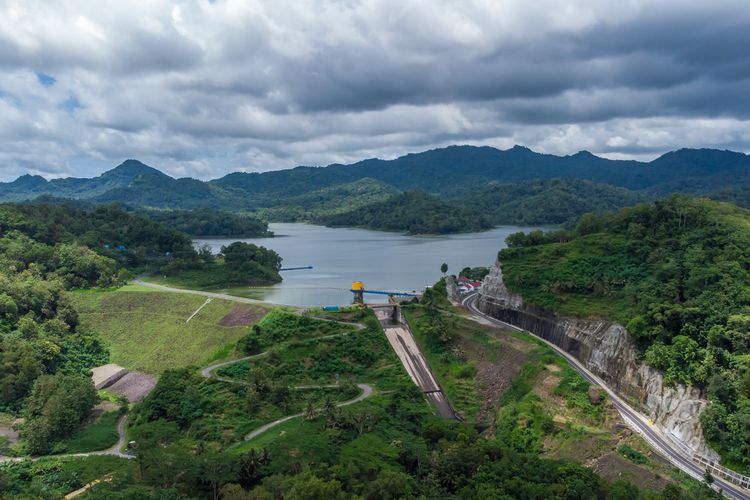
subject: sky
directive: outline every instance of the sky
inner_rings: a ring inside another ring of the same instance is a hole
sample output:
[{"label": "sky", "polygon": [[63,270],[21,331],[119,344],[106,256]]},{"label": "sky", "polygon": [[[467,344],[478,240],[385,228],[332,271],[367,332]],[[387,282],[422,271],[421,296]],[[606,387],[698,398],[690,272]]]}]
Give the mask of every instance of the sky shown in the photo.
[{"label": "sky", "polygon": [[647,160],[680,147],[710,147],[750,152],[750,8],[746,0],[619,0],[533,0],[476,1],[342,0],[88,1],[0,0],[0,182],[27,173],[48,177],[95,176],[129,158],[136,158],[171,175],[210,179],[235,171],[264,171],[296,166],[351,162],[370,157],[389,158],[452,144],[488,145],[504,149],[520,144],[541,152],[567,155],[584,149],[605,157]]}]

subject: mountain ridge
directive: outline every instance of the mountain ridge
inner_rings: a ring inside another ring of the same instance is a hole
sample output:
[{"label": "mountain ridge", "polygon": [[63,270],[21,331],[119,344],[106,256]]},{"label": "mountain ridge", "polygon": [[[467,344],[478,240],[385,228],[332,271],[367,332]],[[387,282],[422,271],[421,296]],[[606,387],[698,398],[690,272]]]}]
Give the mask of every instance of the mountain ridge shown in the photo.
[{"label": "mountain ridge", "polygon": [[175,178],[132,158],[94,178],[70,178],[46,180],[39,176],[24,175],[11,182],[0,183],[0,201],[27,201],[43,195],[88,200],[98,203],[120,203],[137,207],[188,209],[200,207],[252,211],[279,205],[279,200],[295,198],[314,192],[359,181],[366,178],[401,191],[418,190],[445,198],[468,196],[490,185],[549,179],[578,179],[646,193],[652,197],[678,192],[701,194],[750,184],[750,157],[742,152],[704,148],[698,149],[684,148],[666,153],[649,162],[606,159],[583,150],[566,156],[539,153],[520,145],[504,150],[488,146],[453,145],[404,155],[390,160],[371,158],[348,164],[333,164],[326,166],[304,166],[260,173],[233,172],[207,182],[187,177]]}]

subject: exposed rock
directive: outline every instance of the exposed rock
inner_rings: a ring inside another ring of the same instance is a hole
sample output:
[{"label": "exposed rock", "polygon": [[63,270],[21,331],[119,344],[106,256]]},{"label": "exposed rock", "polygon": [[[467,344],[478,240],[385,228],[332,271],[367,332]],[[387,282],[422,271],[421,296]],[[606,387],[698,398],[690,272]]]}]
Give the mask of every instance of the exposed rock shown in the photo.
[{"label": "exposed rock", "polygon": [[632,403],[651,418],[656,426],[676,441],[709,458],[718,460],[719,456],[704,441],[699,419],[700,415],[707,406],[707,400],[698,388],[684,385],[666,386],[661,373],[640,361],[636,348],[630,340],[626,329],[622,325],[598,319],[585,319],[563,316],[536,306],[525,304],[521,296],[510,292],[504,284],[500,264],[496,263],[484,281],[478,306],[484,312],[496,318],[527,330],[555,344],[577,358],[592,372],[601,378],[619,395]]},{"label": "exposed rock", "polygon": [[446,289],[449,300],[455,303],[460,303],[461,299],[456,280],[454,276],[448,275],[445,279],[446,285]]}]

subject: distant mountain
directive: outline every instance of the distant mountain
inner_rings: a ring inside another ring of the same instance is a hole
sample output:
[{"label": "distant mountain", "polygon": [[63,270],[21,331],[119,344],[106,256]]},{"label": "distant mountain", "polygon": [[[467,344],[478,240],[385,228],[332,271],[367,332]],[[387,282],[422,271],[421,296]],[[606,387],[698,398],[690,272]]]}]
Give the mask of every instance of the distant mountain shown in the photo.
[{"label": "distant mountain", "polygon": [[[17,201],[33,199],[41,195],[89,200],[98,203],[116,202],[135,207],[187,209],[206,208],[267,213],[269,217],[298,220],[347,211],[404,191],[417,190],[446,198],[472,197],[476,203],[510,203],[513,197],[518,198],[517,208],[506,208],[527,213],[526,220],[537,219],[530,213],[542,203],[550,208],[537,213],[554,214],[548,222],[561,220],[589,205],[588,198],[600,200],[614,196],[613,209],[632,199],[647,198],[678,192],[705,194],[723,189],[750,186],[750,157],[742,153],[705,149],[683,149],[668,153],[650,162],[604,159],[585,151],[566,156],[542,154],[520,146],[502,151],[491,147],[452,146],[403,156],[393,160],[368,159],[349,165],[336,164],[325,167],[305,167],[262,173],[235,173],[207,182],[187,178],[175,179],[135,160],[128,160],[114,169],[92,179],[77,178],[46,180],[38,176],[25,175],[9,183],[0,183],[0,201]],[[595,184],[527,183],[548,179],[589,181]],[[602,184],[638,191],[638,195],[603,189]],[[554,199],[560,202],[560,212],[554,213]],[[551,197],[543,195],[546,189],[551,190]]]}]

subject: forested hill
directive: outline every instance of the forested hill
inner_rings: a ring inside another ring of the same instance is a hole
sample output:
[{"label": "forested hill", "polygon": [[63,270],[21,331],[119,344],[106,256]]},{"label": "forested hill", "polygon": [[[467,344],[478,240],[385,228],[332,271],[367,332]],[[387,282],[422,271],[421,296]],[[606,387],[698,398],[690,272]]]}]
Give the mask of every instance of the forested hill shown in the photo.
[{"label": "forested hill", "polygon": [[273,236],[273,232],[269,231],[267,222],[254,217],[225,211],[218,211],[203,208],[192,210],[146,210],[139,213],[158,223],[195,237],[219,237],[223,238],[234,237],[238,238],[267,237]]},{"label": "forested hill", "polygon": [[519,146],[504,151],[489,147],[454,146],[408,155],[392,160],[369,159],[349,165],[330,165],[326,167],[305,167],[261,173],[235,173],[207,182],[191,179],[174,179],[135,160],[130,160],[93,179],[55,179],[48,181],[38,176],[23,176],[12,182],[0,184],[0,201],[15,201],[32,199],[45,194],[61,197],[92,200],[101,203],[116,202],[139,207],[189,209],[201,207],[237,210],[253,210],[284,205],[279,202],[314,192],[367,179],[378,182],[368,187],[379,190],[384,186],[396,191],[419,190],[445,197],[466,196],[493,183],[509,183],[557,178],[587,180],[661,196],[672,192],[707,193],[729,187],[750,186],[750,157],[741,153],[704,149],[684,149],[666,154],[650,162],[611,160],[583,152],[567,156],[541,154]]},{"label": "forested hill", "polygon": [[494,224],[528,225],[545,224],[572,224],[583,214],[591,212],[608,212],[649,200],[647,195],[619,187],[584,180],[566,179],[551,179],[536,181],[526,181],[504,184],[493,184],[458,199],[459,202],[472,207],[482,213]]},{"label": "forested hill", "polygon": [[523,296],[528,302],[569,314],[584,316],[601,316],[624,323],[650,365],[663,371],[667,383],[683,382],[705,388],[712,403],[702,418],[704,434],[722,455],[726,463],[750,472],[750,211],[725,203],[676,195],[668,199],[624,209],[614,214],[600,216],[588,215],[581,218],[572,234],[517,234],[507,238],[510,247],[500,252],[504,278],[509,288]]},{"label": "forested hill", "polygon": [[411,234],[441,234],[480,231],[492,227],[487,219],[476,211],[458,204],[444,202],[432,196],[419,192],[411,191],[393,197],[385,201],[373,204],[345,213],[319,218],[318,222],[331,226],[360,227],[385,231],[404,232]]}]

